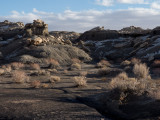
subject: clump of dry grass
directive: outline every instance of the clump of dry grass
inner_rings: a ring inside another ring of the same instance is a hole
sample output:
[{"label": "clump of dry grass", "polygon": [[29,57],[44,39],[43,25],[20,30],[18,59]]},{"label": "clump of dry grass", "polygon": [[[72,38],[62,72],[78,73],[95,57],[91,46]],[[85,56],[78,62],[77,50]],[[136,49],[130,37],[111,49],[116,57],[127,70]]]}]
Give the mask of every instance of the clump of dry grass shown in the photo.
[{"label": "clump of dry grass", "polygon": [[40,70],[40,65],[36,63],[31,63],[30,66],[31,69],[36,70]]},{"label": "clump of dry grass", "polygon": [[150,77],[149,72],[149,68],[145,65],[147,64],[143,64],[141,63],[139,64],[135,64],[133,70],[134,73],[136,78],[141,79],[148,79]]},{"label": "clump of dry grass", "polygon": [[123,66],[127,66],[131,64],[131,61],[126,60],[122,62],[121,65]]},{"label": "clump of dry grass", "polygon": [[59,76],[50,76],[50,82],[52,83],[59,82],[61,80]]},{"label": "clump of dry grass", "polygon": [[48,69],[49,72],[54,73],[58,73],[57,69]]},{"label": "clump of dry grass", "polygon": [[134,90],[138,84],[138,83],[137,79],[133,78],[128,78],[128,75],[124,72],[122,73],[121,73],[111,80],[110,85],[111,88],[113,89],[117,88],[122,89],[130,89]]},{"label": "clump of dry grass", "polygon": [[22,63],[20,62],[13,62],[12,64],[11,62],[11,67],[15,70],[21,69],[22,68],[26,66]]},{"label": "clump of dry grass", "polygon": [[36,88],[40,88],[41,84],[42,83],[38,80],[35,80],[30,83],[31,87]]},{"label": "clump of dry grass", "polygon": [[45,83],[41,85],[43,89],[44,88],[49,88],[49,84],[45,84]]},{"label": "clump of dry grass", "polygon": [[107,77],[102,77],[101,80],[103,81],[107,81],[108,80]]},{"label": "clump of dry grass", "polygon": [[50,58],[51,59],[47,59],[46,61],[49,65],[49,68],[51,68],[54,69],[52,68],[56,69],[60,67],[60,66],[59,62],[54,59]]},{"label": "clump of dry grass", "polygon": [[98,63],[97,63],[96,67],[98,68],[102,68],[111,66],[112,65],[108,62],[110,61],[104,60],[102,60]]},{"label": "clump of dry grass", "polygon": [[89,73],[87,71],[83,71],[79,73],[79,76],[85,76]]},{"label": "clump of dry grass", "polygon": [[6,64],[8,65],[3,65],[0,67],[6,71],[4,72],[10,73],[12,69],[10,64]]},{"label": "clump of dry grass", "polygon": [[97,73],[98,75],[103,76],[107,75],[109,73],[110,69],[106,68],[101,68],[103,69],[99,69]]},{"label": "clump of dry grass", "polygon": [[68,70],[64,70],[64,74],[67,74],[68,72]]},{"label": "clump of dry grass", "polygon": [[82,76],[78,76],[73,78],[75,85],[75,86],[79,87],[83,87],[87,86],[87,82],[86,77]]},{"label": "clump of dry grass", "polygon": [[17,83],[24,83],[29,81],[29,77],[27,75],[24,71],[15,70],[12,74],[13,81]]},{"label": "clump of dry grass", "polygon": [[72,64],[77,63],[82,63],[82,61],[76,58],[73,58],[72,60],[71,58]]},{"label": "clump of dry grass", "polygon": [[0,75],[3,75],[5,72],[5,70],[1,68],[0,71]]},{"label": "clump of dry grass", "polygon": [[136,64],[140,64],[141,62],[141,60],[137,58],[132,58],[131,60],[131,64],[134,64],[132,65]]},{"label": "clump of dry grass", "polygon": [[79,63],[75,63],[71,65],[71,70],[81,70],[81,65]]}]

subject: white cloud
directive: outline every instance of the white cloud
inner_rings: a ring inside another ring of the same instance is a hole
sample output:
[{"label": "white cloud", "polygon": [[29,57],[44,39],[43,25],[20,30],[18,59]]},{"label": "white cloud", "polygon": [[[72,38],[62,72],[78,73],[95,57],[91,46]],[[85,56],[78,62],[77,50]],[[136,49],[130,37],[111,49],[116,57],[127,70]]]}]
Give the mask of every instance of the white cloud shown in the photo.
[{"label": "white cloud", "polygon": [[114,1],[115,0],[96,0],[96,4],[103,6],[112,6]]},{"label": "white cloud", "polygon": [[117,2],[127,4],[148,4],[148,1],[144,0],[117,0]]},{"label": "white cloud", "polygon": [[40,11],[39,11],[35,9],[30,13],[12,11],[11,15],[7,16],[0,16],[0,20],[2,20],[2,21],[7,19],[14,22],[21,21],[25,23],[31,22],[35,19],[40,19],[44,20],[48,25],[49,23],[49,30],[52,31],[58,31],[56,30],[63,31],[72,31],[83,32],[97,26],[104,26],[106,30],[107,29],[121,29],[124,27],[130,26],[132,25],[141,27],[146,28],[153,28],[160,25],[159,18],[160,20],[160,11],[159,9],[147,8],[128,8],[130,9],[118,10],[107,10],[101,11],[95,10],[81,11],[77,12],[75,11],[67,10],[62,13],[51,13]]},{"label": "white cloud", "polygon": [[160,3],[156,2],[154,2],[151,4],[151,8],[156,9],[160,9]]}]

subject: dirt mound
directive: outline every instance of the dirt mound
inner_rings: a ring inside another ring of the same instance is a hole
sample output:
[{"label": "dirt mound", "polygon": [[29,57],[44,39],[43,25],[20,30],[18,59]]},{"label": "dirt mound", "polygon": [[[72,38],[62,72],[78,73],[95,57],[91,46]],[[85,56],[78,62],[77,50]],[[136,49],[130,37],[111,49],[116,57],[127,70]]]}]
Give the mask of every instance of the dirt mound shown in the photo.
[{"label": "dirt mound", "polygon": [[76,47],[71,46],[67,45],[49,45],[45,46],[39,46],[26,49],[24,49],[20,50],[24,52],[21,52],[23,53],[17,52],[17,55],[12,58],[13,57],[9,58],[15,61],[20,61],[24,63],[41,63],[45,62],[46,59],[51,58],[55,59],[56,60],[61,64],[66,65],[66,64],[70,64],[72,63],[71,59],[73,58],[77,58],[85,62],[90,61],[91,59],[87,53],[86,53],[82,50]]}]

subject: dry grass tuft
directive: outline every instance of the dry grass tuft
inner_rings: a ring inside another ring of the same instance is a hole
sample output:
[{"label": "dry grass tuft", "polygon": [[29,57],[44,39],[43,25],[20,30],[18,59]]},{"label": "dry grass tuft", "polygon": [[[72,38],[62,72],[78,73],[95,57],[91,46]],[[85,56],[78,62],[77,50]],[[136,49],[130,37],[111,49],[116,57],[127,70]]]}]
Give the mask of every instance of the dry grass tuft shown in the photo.
[{"label": "dry grass tuft", "polygon": [[22,63],[20,62],[13,62],[12,64],[11,62],[11,67],[15,70],[21,69],[22,68],[26,66]]},{"label": "dry grass tuft", "polygon": [[86,77],[82,76],[77,76],[79,77],[74,77],[73,79],[76,86],[79,87],[83,87],[87,86],[87,82]]},{"label": "dry grass tuft", "polygon": [[82,61],[76,58],[73,58],[72,60],[71,58],[72,64],[77,63],[82,63]]},{"label": "dry grass tuft", "polygon": [[49,67],[53,69],[53,68],[56,69],[60,67],[60,66],[59,62],[54,59],[50,58],[51,59],[47,59],[46,61],[49,65]]},{"label": "dry grass tuft", "polygon": [[140,64],[141,62],[141,60],[137,58],[132,58],[131,60],[131,64],[135,65],[136,64]]},{"label": "dry grass tuft", "polygon": [[133,78],[128,78],[128,75],[124,72],[122,73],[121,73],[111,80],[110,85],[111,88],[113,89],[117,88],[122,89],[132,89],[133,90],[137,87],[138,83],[137,79]]},{"label": "dry grass tuft", "polygon": [[102,77],[101,80],[103,81],[107,81],[108,80],[107,77]]},{"label": "dry grass tuft", "polygon": [[49,69],[47,70],[51,73],[57,73],[59,72],[55,69]]},{"label": "dry grass tuft", "polygon": [[31,87],[36,88],[40,88],[41,84],[42,83],[38,80],[35,80],[30,83]]},{"label": "dry grass tuft", "polygon": [[49,84],[45,84],[45,83],[41,85],[43,89],[44,88],[49,88]]},{"label": "dry grass tuft", "polygon": [[110,61],[104,60],[102,60],[98,63],[97,63],[96,67],[98,68],[102,68],[111,66],[112,65],[108,62]]},{"label": "dry grass tuft", "polygon": [[59,82],[61,80],[59,76],[50,76],[50,82],[52,83]]},{"label": "dry grass tuft", "polygon": [[5,72],[5,70],[1,68],[0,71],[0,75],[3,75]]},{"label": "dry grass tuft", "polygon": [[99,76],[103,76],[107,75],[110,70],[111,69],[103,68],[101,69],[99,69],[97,73]]},{"label": "dry grass tuft", "polygon": [[29,81],[29,78],[25,72],[23,71],[21,71],[17,70],[13,72],[12,75],[13,81],[17,83],[24,83]]},{"label": "dry grass tuft", "polygon": [[68,72],[68,70],[64,70],[64,74],[67,74]]},{"label": "dry grass tuft", "polygon": [[30,66],[31,69],[36,70],[40,70],[40,65],[36,63],[31,63]]},{"label": "dry grass tuft", "polygon": [[71,65],[71,70],[81,70],[81,65],[79,63],[75,63]]},{"label": "dry grass tuft", "polygon": [[150,77],[149,72],[149,68],[145,65],[147,64],[144,64],[140,63],[142,64],[135,64],[133,70],[134,73],[136,78],[141,79],[148,79]]},{"label": "dry grass tuft", "polygon": [[85,76],[89,73],[87,71],[83,71],[79,73],[79,76]]},{"label": "dry grass tuft", "polygon": [[127,66],[131,64],[131,61],[126,60],[122,62],[121,65],[123,66]]}]

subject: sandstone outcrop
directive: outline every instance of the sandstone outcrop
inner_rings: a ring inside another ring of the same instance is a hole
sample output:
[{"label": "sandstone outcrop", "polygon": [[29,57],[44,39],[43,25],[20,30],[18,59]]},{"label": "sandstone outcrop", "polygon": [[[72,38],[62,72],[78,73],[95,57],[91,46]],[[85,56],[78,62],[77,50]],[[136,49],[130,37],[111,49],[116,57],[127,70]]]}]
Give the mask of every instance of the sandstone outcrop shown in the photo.
[{"label": "sandstone outcrop", "polygon": [[29,23],[25,25],[26,36],[31,37],[33,35],[43,35],[44,36],[49,35],[48,28],[48,24],[45,24],[44,21],[37,19],[38,20],[34,20],[33,23]]}]

